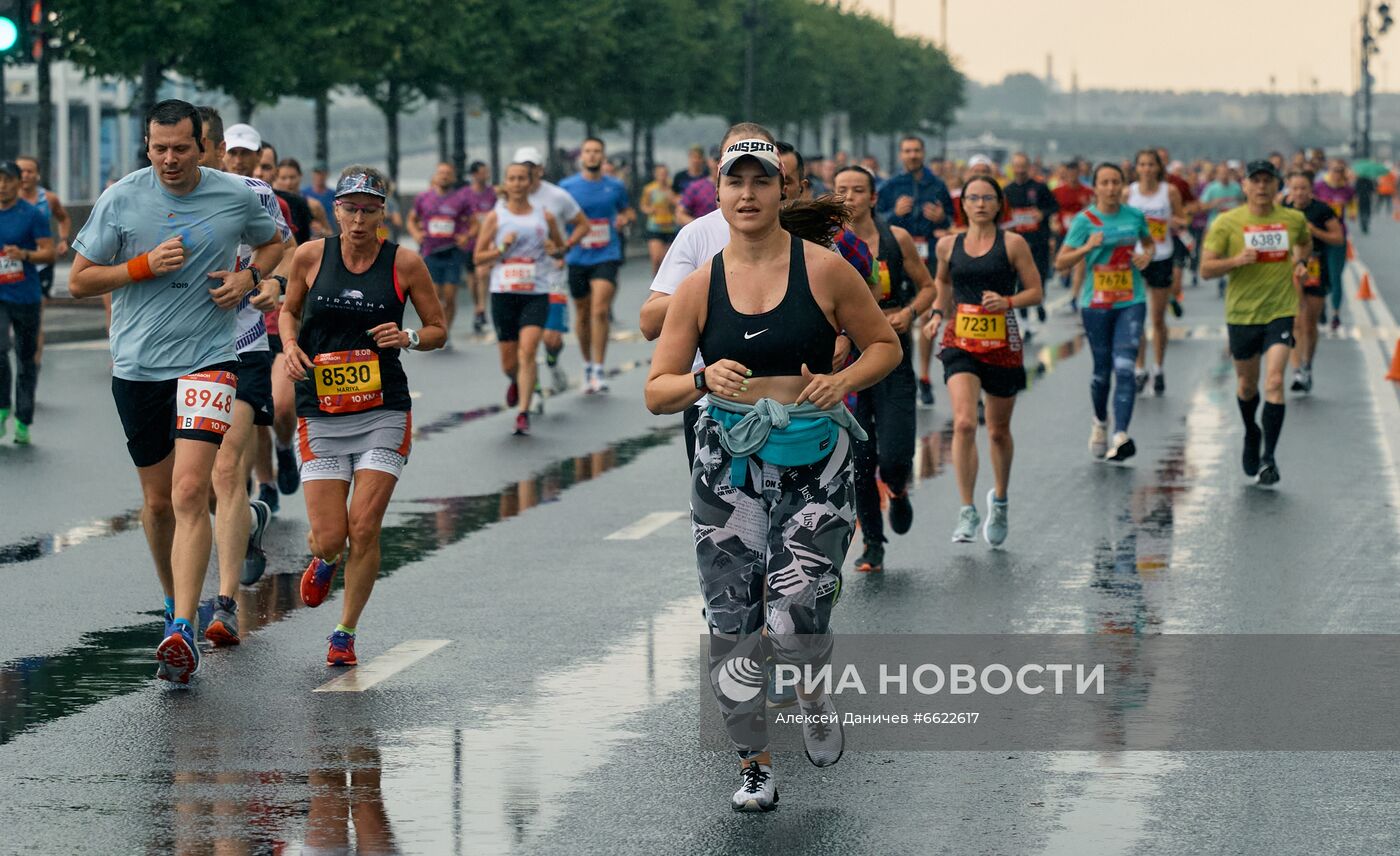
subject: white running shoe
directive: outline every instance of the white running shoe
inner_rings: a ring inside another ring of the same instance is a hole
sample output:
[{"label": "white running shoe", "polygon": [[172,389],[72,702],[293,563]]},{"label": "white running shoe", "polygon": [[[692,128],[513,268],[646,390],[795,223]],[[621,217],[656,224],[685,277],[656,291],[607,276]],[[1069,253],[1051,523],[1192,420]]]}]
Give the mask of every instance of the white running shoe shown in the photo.
[{"label": "white running shoe", "polygon": [[610,388],[608,383],[606,370],[602,364],[597,364],[595,368],[594,376],[597,389],[598,392],[604,393],[608,392]]},{"label": "white running shoe", "polygon": [[1096,459],[1103,459],[1107,452],[1108,446],[1107,423],[1094,418],[1089,443],[1089,449],[1092,457]]},{"label": "white running shoe", "polygon": [[844,749],[844,735],[837,712],[829,694],[823,693],[818,699],[812,700],[801,699],[799,703],[803,715],[807,720],[803,725],[803,734],[806,754],[810,762],[816,767],[827,767],[836,764],[842,756]]},{"label": "white running shoe", "polygon": [[1134,442],[1125,432],[1119,431],[1114,434],[1112,444],[1105,458],[1106,461],[1121,462],[1133,457],[1136,451]]},{"label": "white running shoe", "polygon": [[981,521],[975,506],[971,505],[962,506],[960,511],[959,522],[952,536],[952,543],[971,543],[975,541],[978,527]]},{"label": "white running shoe", "polygon": [[734,794],[732,800],[732,807],[735,811],[754,812],[767,812],[775,808],[779,798],[776,782],[771,766],[749,761],[741,773],[743,784]]},{"label": "white running shoe", "polygon": [[1005,541],[1008,533],[1008,503],[1005,501],[997,502],[995,488],[992,488],[987,495],[988,516],[983,528],[983,537],[989,545],[994,547],[999,546]]},{"label": "white running shoe", "polygon": [[568,377],[561,364],[557,361],[551,368],[552,380],[553,385],[551,390],[556,394],[561,394],[567,390],[568,386]]},{"label": "white running shoe", "polygon": [[593,365],[590,364],[585,367],[585,375],[584,390],[586,394],[594,394],[601,391],[601,379],[598,372]]}]

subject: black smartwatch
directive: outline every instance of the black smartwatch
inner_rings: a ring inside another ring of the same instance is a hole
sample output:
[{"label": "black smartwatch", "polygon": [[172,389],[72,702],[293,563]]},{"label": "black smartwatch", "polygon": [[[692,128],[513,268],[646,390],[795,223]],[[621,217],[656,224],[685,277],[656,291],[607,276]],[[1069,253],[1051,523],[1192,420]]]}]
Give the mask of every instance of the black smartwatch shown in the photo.
[{"label": "black smartwatch", "polygon": [[708,391],[708,389],[705,377],[705,371],[703,368],[694,372],[693,374],[695,389],[703,392]]},{"label": "black smartwatch", "polygon": [[259,286],[263,278],[262,272],[256,264],[250,264],[247,268],[251,273],[255,287]]},{"label": "black smartwatch", "polygon": [[270,278],[278,282],[280,286],[281,293],[285,295],[287,284],[287,277],[277,274],[273,274]]}]

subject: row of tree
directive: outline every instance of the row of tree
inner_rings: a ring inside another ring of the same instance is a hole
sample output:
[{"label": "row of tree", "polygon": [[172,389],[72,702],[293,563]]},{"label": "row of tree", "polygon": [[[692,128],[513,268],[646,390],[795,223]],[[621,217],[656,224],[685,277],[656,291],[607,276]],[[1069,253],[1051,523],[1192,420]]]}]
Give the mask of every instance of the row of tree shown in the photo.
[{"label": "row of tree", "polygon": [[497,153],[499,121],[508,116],[543,117],[550,152],[555,152],[555,128],[561,116],[579,120],[592,130],[630,125],[634,153],[655,127],[677,113],[762,121],[797,139],[833,114],[844,114],[856,135],[945,130],[962,100],[963,79],[941,51],[922,40],[900,37],[875,18],[811,0],[396,0],[258,0],[52,0],[51,51],[95,74],[139,81],[137,112],[155,101],[162,82],[172,73],[225,93],[237,104],[240,120],[249,121],[256,109],[287,96],[315,101],[316,161],[327,164],[328,107],[331,91],[344,87],[361,92],[386,117],[389,171],[397,179],[400,116],[435,98],[453,105],[453,153],[460,160],[468,95],[479,98],[490,120],[491,151]]}]

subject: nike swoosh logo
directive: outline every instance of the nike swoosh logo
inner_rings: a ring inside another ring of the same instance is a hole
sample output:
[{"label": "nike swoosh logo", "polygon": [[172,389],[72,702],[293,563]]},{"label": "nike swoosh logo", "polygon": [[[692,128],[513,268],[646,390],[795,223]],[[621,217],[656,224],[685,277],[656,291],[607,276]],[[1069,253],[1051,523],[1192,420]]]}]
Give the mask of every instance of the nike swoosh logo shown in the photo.
[{"label": "nike swoosh logo", "polygon": [[751,339],[768,331],[769,328],[765,328],[755,333],[745,333],[743,337],[747,340]]}]

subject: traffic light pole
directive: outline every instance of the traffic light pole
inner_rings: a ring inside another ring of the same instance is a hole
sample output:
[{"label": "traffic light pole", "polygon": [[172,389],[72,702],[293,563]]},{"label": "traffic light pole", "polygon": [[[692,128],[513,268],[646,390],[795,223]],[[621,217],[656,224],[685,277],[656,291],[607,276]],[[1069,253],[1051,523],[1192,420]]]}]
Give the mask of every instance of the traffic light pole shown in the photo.
[{"label": "traffic light pole", "polygon": [[0,58],[0,159],[7,159],[11,157],[10,142],[8,130],[7,103],[6,99],[5,62]]}]

